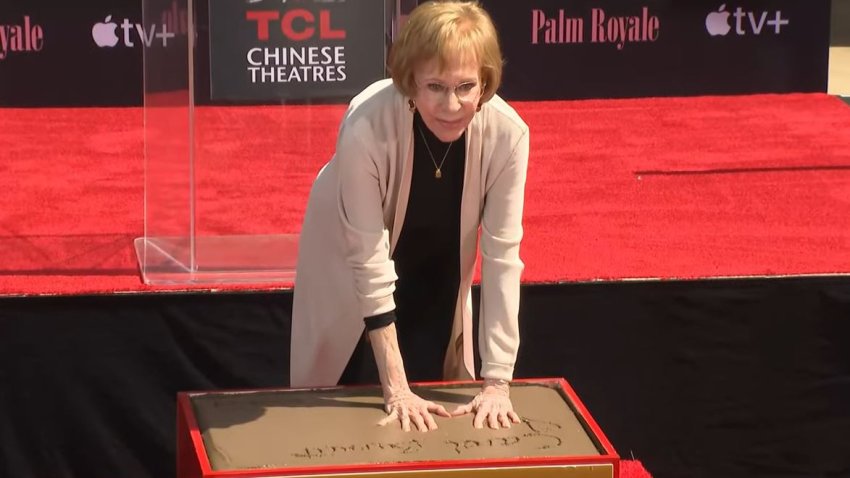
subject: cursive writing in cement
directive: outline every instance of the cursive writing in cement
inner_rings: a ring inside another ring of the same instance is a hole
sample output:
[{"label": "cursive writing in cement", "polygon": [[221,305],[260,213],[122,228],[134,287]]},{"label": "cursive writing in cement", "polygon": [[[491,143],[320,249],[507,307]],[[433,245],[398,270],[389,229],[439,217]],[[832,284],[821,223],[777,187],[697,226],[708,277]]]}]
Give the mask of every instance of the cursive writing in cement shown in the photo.
[{"label": "cursive writing in cement", "polygon": [[[466,453],[474,453],[475,449],[508,448],[520,446],[533,449],[544,450],[559,447],[563,441],[558,435],[562,425],[553,422],[531,419],[523,417],[520,424],[511,429],[512,435],[500,437],[458,440],[444,440],[441,445],[448,447],[450,451],[458,455]],[[331,457],[339,454],[390,451],[403,455],[409,455],[416,454],[423,450],[424,444],[419,438],[394,442],[376,442],[327,445],[308,447],[291,454],[293,457],[311,460]]]},{"label": "cursive writing in cement", "polygon": [[394,450],[402,454],[409,454],[416,453],[422,449],[422,442],[416,439],[412,439],[393,443],[374,442],[368,443],[341,445],[326,445],[319,447],[305,447],[303,452],[292,453],[293,457],[311,459],[333,456],[339,453],[368,452],[373,451]]},{"label": "cursive writing in cement", "polygon": [[497,437],[477,440],[471,439],[460,441],[446,440],[445,444],[450,446],[455,453],[459,455],[465,452],[479,448],[513,447],[523,443],[527,446],[533,446],[534,442],[538,442],[536,449],[542,450],[556,448],[562,444],[562,439],[552,433],[562,428],[559,424],[552,422],[530,419],[522,417],[521,426],[517,426],[519,434],[503,437]]}]

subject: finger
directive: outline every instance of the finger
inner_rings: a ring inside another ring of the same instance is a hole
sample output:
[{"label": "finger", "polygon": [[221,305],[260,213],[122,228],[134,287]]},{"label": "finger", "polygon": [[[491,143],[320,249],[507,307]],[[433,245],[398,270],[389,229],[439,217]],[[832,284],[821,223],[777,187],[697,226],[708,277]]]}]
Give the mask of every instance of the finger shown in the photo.
[{"label": "finger", "polygon": [[508,417],[510,418],[513,423],[520,423],[521,421],[520,417],[518,415],[515,411],[511,410],[508,413]]},{"label": "finger", "polygon": [[498,414],[498,421],[502,428],[510,428],[511,426],[511,421],[508,417],[508,413],[507,413],[502,412]]},{"label": "finger", "polygon": [[413,411],[412,415],[411,413],[412,420],[416,426],[417,430],[421,432],[427,432],[428,428],[422,415],[420,411]]},{"label": "finger", "polygon": [[392,422],[395,422],[398,418],[398,411],[394,409],[390,414],[379,421],[378,424],[380,426],[384,426]]},{"label": "finger", "polygon": [[477,429],[479,429],[483,428],[483,424],[487,414],[483,411],[480,408],[476,413],[473,422],[473,427]]},{"label": "finger", "polygon": [[433,416],[429,413],[426,412],[424,415],[426,423],[428,430],[436,430],[438,427],[436,421]]},{"label": "finger", "polygon": [[498,414],[495,410],[491,410],[489,414],[488,415],[488,424],[491,429],[499,429],[500,427],[499,425]]},{"label": "finger", "polygon": [[467,414],[473,411],[473,407],[472,403],[470,403],[466,405],[459,406],[453,411],[451,413],[452,416],[459,416]]},{"label": "finger", "polygon": [[428,411],[436,414],[440,416],[447,417],[451,416],[444,406],[436,404],[433,402],[428,402]]},{"label": "finger", "polygon": [[410,424],[411,424],[409,411],[405,408],[403,408],[401,414],[402,428],[405,432],[410,431]]}]

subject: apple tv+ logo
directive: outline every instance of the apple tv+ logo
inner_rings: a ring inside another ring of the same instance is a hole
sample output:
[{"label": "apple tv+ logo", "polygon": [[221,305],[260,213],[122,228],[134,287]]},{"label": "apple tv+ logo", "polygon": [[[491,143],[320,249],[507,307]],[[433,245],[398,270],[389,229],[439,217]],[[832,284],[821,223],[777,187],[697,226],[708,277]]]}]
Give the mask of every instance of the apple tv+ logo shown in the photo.
[{"label": "apple tv+ logo", "polygon": [[[176,36],[175,31],[170,31],[168,25],[164,23],[160,25],[153,24],[147,29],[142,25],[138,23],[131,23],[129,19],[124,18],[120,25],[113,20],[111,14],[106,16],[104,20],[93,25],[91,32],[92,38],[97,46],[104,48],[111,48],[117,46],[122,39],[124,47],[135,47],[134,39],[147,47],[151,46],[155,38],[161,41],[163,47],[168,47],[168,40]],[[120,26],[122,33],[120,37],[116,32]]]},{"label": "apple tv+ logo", "polygon": [[751,11],[744,11],[742,7],[737,7],[733,13],[726,10],[726,4],[722,4],[717,11],[710,12],[706,17],[705,22],[706,31],[712,36],[725,36],[732,31],[732,26],[730,23],[730,16],[735,18],[734,27],[735,35],[742,36],[750,34],[756,35],[760,35],[766,25],[773,27],[773,32],[777,35],[781,34],[782,27],[789,24],[789,18],[783,18],[781,10],[777,10],[772,13],[772,17],[769,19],[770,12],[766,11],[757,12]]}]

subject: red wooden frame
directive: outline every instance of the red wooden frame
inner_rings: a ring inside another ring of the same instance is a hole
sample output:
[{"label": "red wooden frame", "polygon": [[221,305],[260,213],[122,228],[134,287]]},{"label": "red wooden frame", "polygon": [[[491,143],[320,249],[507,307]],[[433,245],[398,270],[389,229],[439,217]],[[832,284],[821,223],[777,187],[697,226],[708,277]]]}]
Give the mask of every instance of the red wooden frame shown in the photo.
[{"label": "red wooden frame", "polygon": [[[240,478],[324,475],[339,473],[344,474],[437,470],[453,470],[510,467],[526,467],[612,464],[614,478],[619,477],[619,457],[608,439],[567,381],[562,378],[538,378],[534,379],[517,379],[512,383],[523,383],[557,385],[567,399],[567,403],[574,411],[599,450],[601,454],[592,456],[548,457],[435,461],[415,461],[395,463],[338,465],[280,468],[215,471],[210,464],[199,426],[191,402],[191,395],[208,394],[216,392],[182,392],[178,393],[177,428],[177,478]],[[481,382],[417,382],[411,386],[452,386],[476,384]],[[334,390],[341,387],[322,387],[305,389],[278,389],[228,390],[227,393],[285,390],[289,391],[306,390]]]}]

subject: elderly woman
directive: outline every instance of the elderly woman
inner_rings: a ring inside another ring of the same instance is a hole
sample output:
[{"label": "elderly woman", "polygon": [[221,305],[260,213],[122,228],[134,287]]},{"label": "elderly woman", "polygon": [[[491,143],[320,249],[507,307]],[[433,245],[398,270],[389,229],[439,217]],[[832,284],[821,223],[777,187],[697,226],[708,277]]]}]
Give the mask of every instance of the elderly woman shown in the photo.
[{"label": "elderly woman", "polygon": [[[300,239],[294,299],[291,346],[291,385],[297,387],[381,382],[388,416],[381,424],[397,421],[408,431],[412,423],[421,431],[436,429],[433,414],[444,416],[474,413],[473,426],[507,427],[519,421],[508,395],[519,344],[518,317],[520,276],[523,266],[519,256],[524,188],[529,150],[529,128],[510,106],[494,94],[500,84],[503,63],[495,29],[487,13],[474,2],[425,2],[412,12],[390,51],[389,65],[392,77],[369,86],[352,100],[340,127],[335,155],[318,175],[311,192]],[[481,363],[482,388],[475,399],[451,412],[414,394],[407,381],[457,380],[474,378],[471,289],[479,245],[482,277],[478,341]]]}]

